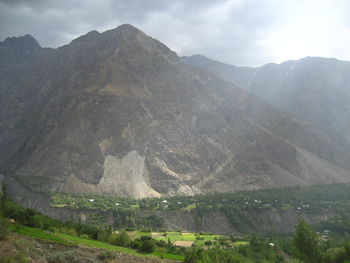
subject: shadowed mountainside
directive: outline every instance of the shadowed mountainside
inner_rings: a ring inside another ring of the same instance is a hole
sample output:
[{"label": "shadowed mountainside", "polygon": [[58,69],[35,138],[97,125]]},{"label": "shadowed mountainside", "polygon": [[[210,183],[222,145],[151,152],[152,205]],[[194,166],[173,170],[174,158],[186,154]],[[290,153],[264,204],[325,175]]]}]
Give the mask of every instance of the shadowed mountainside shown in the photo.
[{"label": "shadowed mountainside", "polygon": [[137,197],[169,195],[189,195],[212,192],[228,192],[245,189],[343,182],[349,182],[350,146],[346,141],[330,133],[324,134],[304,121],[276,109],[248,92],[209,73],[187,64],[166,46],[130,25],[123,25],[118,28],[101,33],[93,31],[58,49],[42,49],[32,37],[28,36],[6,40],[0,44],[0,159],[0,172],[22,184],[35,190],[47,190],[110,194]]}]

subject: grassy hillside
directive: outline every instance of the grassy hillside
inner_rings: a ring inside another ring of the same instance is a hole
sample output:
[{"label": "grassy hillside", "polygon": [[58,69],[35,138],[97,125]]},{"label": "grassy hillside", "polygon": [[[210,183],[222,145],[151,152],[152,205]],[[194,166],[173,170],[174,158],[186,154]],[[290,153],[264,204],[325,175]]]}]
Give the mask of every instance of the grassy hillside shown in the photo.
[{"label": "grassy hillside", "polygon": [[[60,242],[54,242],[44,237],[39,229],[31,229],[31,235],[25,235],[12,233],[4,240],[0,240],[0,263],[27,263],[31,262],[54,263],[73,263],[90,262],[99,263],[116,262],[131,263],[138,262],[147,263],[176,262],[171,260],[162,260],[158,257],[156,255],[152,256],[122,252],[118,249],[109,249],[94,243],[89,245],[80,244],[80,240],[74,240],[74,244],[64,244]],[[63,237],[67,240],[70,238]],[[33,233],[35,237],[31,237]],[[40,234],[40,238],[36,237]],[[26,228],[26,233],[28,233]]]},{"label": "grassy hillside", "polygon": [[82,238],[77,236],[74,236],[57,232],[53,233],[49,233],[49,232],[41,229],[14,224],[10,227],[13,232],[30,237],[34,238],[67,245],[80,245],[112,251],[124,253],[129,255],[133,255],[143,257],[149,257],[154,258],[161,257],[167,259],[182,261],[185,258],[181,255],[179,255],[168,253],[162,253],[158,251],[149,254],[139,253],[134,249],[118,246],[113,245],[103,242],[86,238]]}]

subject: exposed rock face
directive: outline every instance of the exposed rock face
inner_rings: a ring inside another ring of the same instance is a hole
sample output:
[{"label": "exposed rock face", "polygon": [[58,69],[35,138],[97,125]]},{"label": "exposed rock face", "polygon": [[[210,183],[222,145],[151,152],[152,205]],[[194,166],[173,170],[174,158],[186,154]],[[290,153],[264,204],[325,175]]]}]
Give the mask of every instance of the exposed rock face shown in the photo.
[{"label": "exposed rock face", "polygon": [[104,166],[104,173],[100,180],[97,184],[91,183],[87,183],[73,175],[71,175],[67,180],[67,191],[82,192],[91,192],[117,194],[125,196],[142,197],[149,196],[160,197],[160,193],[157,192],[150,187],[149,173],[145,165],[145,157],[140,156],[137,151],[132,151],[120,159],[112,155],[105,156]]},{"label": "exposed rock face", "polygon": [[350,142],[350,62],[324,58],[312,57],[305,58],[297,61],[288,61],[281,64],[268,64],[258,68],[253,68],[237,67],[218,62],[199,55],[188,57],[183,57],[185,61],[191,64],[214,73],[218,76],[247,90],[266,100],[274,106],[293,114],[327,131],[335,132]]},{"label": "exposed rock face", "polygon": [[[164,45],[129,25],[122,25],[116,29],[100,33],[93,31],[58,49],[30,48],[30,58],[25,61],[13,60],[10,67],[0,66],[0,172],[35,189],[113,194],[137,197],[233,191],[237,190],[350,181],[350,147],[343,139],[314,130],[306,122],[279,111],[243,90],[208,73],[190,66]],[[16,50],[17,44],[11,44],[8,48]]]}]

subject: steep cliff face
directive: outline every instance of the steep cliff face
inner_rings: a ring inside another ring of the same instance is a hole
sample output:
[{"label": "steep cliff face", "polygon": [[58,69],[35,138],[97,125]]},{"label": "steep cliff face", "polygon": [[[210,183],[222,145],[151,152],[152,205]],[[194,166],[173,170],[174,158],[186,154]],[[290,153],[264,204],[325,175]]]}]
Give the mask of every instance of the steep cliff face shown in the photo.
[{"label": "steep cliff face", "polygon": [[349,143],[350,139],[350,79],[349,75],[350,71],[350,62],[324,58],[313,57],[309,57],[296,61],[289,61],[279,64],[269,64],[256,68],[251,68],[237,67],[218,62],[199,55],[182,58],[188,63],[209,71],[226,80],[237,85],[262,98],[276,107],[286,111],[300,118],[310,122],[328,132],[334,132],[346,139]]},{"label": "steep cliff face", "polygon": [[[0,173],[34,189],[112,194],[137,197],[169,195],[192,195],[196,193],[221,192],[269,187],[276,187],[349,181],[350,145],[335,136],[326,135],[314,130],[305,122],[279,111],[241,89],[213,75],[190,66],[164,45],[129,25],[122,25],[116,29],[100,33],[93,31],[58,49],[33,48],[26,62],[13,61],[11,68],[0,63]],[[15,44],[11,44],[9,48],[16,49]]]}]

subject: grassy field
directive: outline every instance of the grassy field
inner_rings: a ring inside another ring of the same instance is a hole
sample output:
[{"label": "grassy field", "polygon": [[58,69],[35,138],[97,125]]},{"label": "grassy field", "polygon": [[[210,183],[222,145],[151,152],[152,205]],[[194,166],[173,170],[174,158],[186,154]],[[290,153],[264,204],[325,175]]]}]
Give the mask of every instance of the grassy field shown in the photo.
[{"label": "grassy field", "polygon": [[229,240],[229,237],[221,235],[201,234],[190,232],[149,232],[133,231],[128,233],[132,239],[138,238],[142,236],[150,236],[157,240],[162,240],[167,242],[169,239],[173,244],[178,241],[184,241],[193,242],[197,247],[201,247],[206,246],[205,243],[206,241],[210,241],[213,243],[221,241],[219,240],[224,240],[229,243],[233,246],[247,245],[250,243],[245,241],[241,241],[233,242]]},{"label": "grassy field", "polygon": [[246,241],[238,241],[234,242],[235,247],[236,246],[247,245],[250,243]]},{"label": "grassy field", "polygon": [[[216,239],[220,239],[218,238],[223,237],[225,236],[215,235],[206,235],[198,234],[190,232],[186,232],[182,233],[178,232],[167,232],[167,236],[154,237],[154,238],[162,240],[168,240],[169,237],[172,242],[175,241],[197,241],[202,240],[209,241],[213,241]],[[196,239],[199,238],[199,240]]]}]

